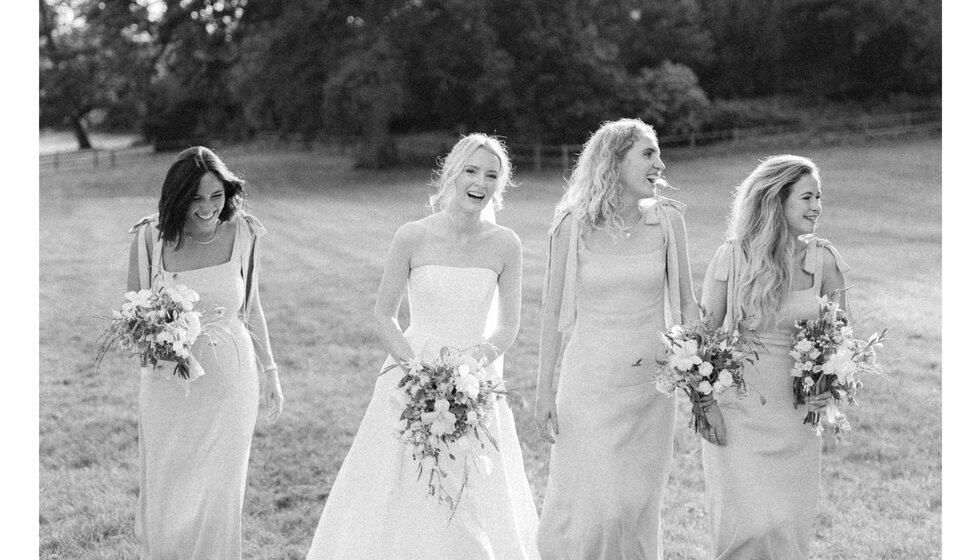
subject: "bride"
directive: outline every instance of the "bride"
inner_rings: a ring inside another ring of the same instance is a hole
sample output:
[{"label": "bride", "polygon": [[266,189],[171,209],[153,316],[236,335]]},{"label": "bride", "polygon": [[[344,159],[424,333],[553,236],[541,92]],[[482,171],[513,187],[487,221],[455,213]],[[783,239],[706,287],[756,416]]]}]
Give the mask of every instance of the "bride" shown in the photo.
[{"label": "bride", "polygon": [[[522,263],[521,242],[514,232],[493,222],[493,213],[510,181],[511,165],[504,146],[496,138],[476,133],[462,138],[442,162],[434,183],[438,190],[430,199],[433,215],[399,227],[390,246],[375,309],[378,335],[390,355],[383,366],[436,356],[444,345],[467,350],[477,359],[488,358],[488,373],[499,372],[503,354],[515,340],[520,322]],[[370,404],[327,499],[307,559],[538,559],[535,537],[539,521],[525,474],[512,412],[505,404],[493,405],[488,427],[500,449],[489,448],[492,467],[469,477],[465,493],[451,519],[446,506],[428,494],[426,480],[420,480],[410,447],[399,442],[393,434],[401,409],[391,398],[403,371],[397,366],[378,377]],[[396,319],[406,283],[412,324],[402,333]],[[458,487],[463,467],[456,461],[441,462]]]}]

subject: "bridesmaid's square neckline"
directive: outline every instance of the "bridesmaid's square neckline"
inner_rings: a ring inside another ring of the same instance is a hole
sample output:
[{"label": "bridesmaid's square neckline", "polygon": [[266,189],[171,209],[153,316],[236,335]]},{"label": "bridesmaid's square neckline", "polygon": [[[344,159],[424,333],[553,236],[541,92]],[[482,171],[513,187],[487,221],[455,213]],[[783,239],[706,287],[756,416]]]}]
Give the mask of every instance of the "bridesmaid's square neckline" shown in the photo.
[{"label": "bridesmaid's square neckline", "polygon": [[478,266],[455,266],[451,265],[429,264],[424,264],[412,267],[411,267],[410,271],[426,267],[447,268],[449,269],[476,270],[483,270],[488,271],[496,275],[500,275],[497,271],[493,269],[488,267]]},{"label": "bridesmaid's square neckline", "polygon": [[192,272],[205,270],[218,267],[225,266],[233,262],[235,259],[238,242],[238,231],[236,227],[234,235],[231,255],[227,261],[221,263],[185,270],[176,270],[178,271],[167,270],[164,264],[164,257],[162,248],[161,247],[160,262],[160,267],[162,272],[166,274],[184,274]]},{"label": "bridesmaid's square neckline", "polygon": [[617,253],[611,253],[597,252],[588,248],[588,246],[583,241],[580,245],[583,250],[591,254],[596,255],[619,257],[627,257],[648,256],[663,252],[667,247],[667,242],[665,239],[663,246],[653,251],[632,254],[630,253],[621,254]]}]

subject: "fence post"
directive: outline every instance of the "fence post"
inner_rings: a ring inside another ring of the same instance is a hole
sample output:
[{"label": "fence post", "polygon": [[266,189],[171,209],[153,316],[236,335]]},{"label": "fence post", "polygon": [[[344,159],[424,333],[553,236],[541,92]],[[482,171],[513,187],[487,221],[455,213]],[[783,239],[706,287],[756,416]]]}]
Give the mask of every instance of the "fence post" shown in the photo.
[{"label": "fence post", "polygon": [[562,170],[565,171],[570,167],[568,146],[563,144],[561,147],[561,152]]},{"label": "fence post", "polygon": [[541,154],[541,146],[540,142],[536,142],[534,146],[534,168],[536,172],[540,172],[542,167]]},{"label": "fence post", "polygon": [[59,168],[59,153],[55,151],[54,156],[54,168],[57,169]]}]

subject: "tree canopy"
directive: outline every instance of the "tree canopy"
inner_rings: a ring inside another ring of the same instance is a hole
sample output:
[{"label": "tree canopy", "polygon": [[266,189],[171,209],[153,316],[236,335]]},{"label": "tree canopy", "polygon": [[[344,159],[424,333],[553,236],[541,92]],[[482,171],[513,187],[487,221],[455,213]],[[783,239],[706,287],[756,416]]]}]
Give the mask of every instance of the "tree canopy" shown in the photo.
[{"label": "tree canopy", "polygon": [[153,141],[206,137],[244,138],[261,129],[312,137],[324,133],[360,137],[359,166],[382,167],[398,159],[389,136],[393,132],[482,130],[529,142],[580,142],[602,121],[627,115],[644,118],[666,134],[700,131],[714,101],[776,95],[808,96],[834,100],[875,99],[898,95],[935,96],[941,92],[941,1],[928,0],[262,0],[39,0],[41,126],[71,126],[85,148],[85,123],[96,122],[102,127],[140,129]]}]

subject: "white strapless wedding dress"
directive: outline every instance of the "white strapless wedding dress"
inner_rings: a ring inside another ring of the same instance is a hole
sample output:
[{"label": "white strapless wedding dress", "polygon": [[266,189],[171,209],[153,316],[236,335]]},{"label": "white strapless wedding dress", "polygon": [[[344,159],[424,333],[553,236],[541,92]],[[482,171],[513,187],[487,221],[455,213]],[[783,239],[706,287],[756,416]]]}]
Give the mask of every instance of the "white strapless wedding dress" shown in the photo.
[{"label": "white strapless wedding dress", "polygon": [[[377,379],[373,396],[351,447],[331,489],[308,554],[307,560],[406,559],[431,560],[538,560],[536,540],[538,516],[527,481],[512,412],[502,401],[491,412],[488,428],[500,445],[499,453],[490,446],[486,452],[494,464],[488,474],[471,474],[466,492],[450,522],[446,506],[427,494],[426,480],[418,480],[417,462],[413,461],[410,448],[397,441],[393,432],[402,409],[392,400],[392,393],[403,372],[397,367]],[[444,345],[463,349],[485,340],[485,327],[498,280],[495,271],[485,268],[426,265],[411,269],[408,285],[411,325],[404,334],[418,356],[434,357]],[[442,463],[456,482],[462,469],[458,463],[447,459]],[[390,355],[381,370],[393,362]],[[501,359],[489,367],[500,368]]]}]

